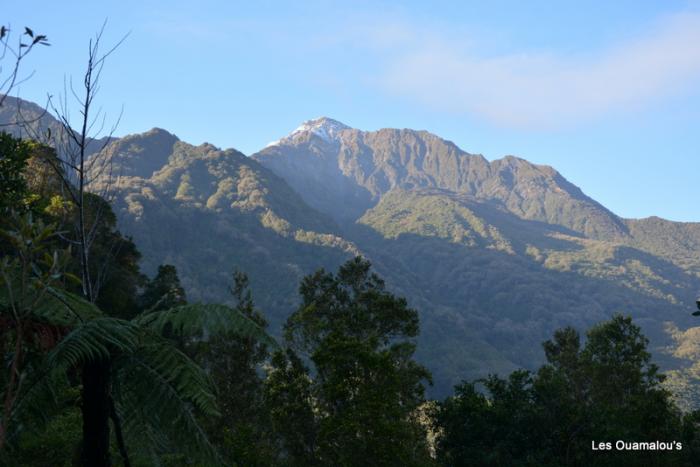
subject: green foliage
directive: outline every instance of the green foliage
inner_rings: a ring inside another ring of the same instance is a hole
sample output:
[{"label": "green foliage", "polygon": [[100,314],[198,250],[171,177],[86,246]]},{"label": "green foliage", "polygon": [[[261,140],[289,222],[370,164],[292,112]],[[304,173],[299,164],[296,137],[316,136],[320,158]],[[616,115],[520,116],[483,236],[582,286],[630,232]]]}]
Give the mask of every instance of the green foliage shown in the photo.
[{"label": "green foliage", "polygon": [[[251,159],[233,150],[222,151],[210,145],[191,146],[160,129],[114,141],[108,150],[126,176],[120,183],[114,206],[123,230],[130,233],[145,255],[143,269],[153,275],[161,262],[176,265],[190,300],[222,303],[231,299],[225,293],[231,261],[247,272],[259,306],[266,311],[272,333],[277,335],[290,310],[296,308],[295,286],[306,275],[321,267],[331,271],[356,254],[369,257],[392,291],[403,296],[422,313],[422,329],[416,358],[432,370],[436,382],[429,394],[442,398],[459,379],[538,366],[544,356],[537,344],[560,326],[571,325],[581,330],[617,311],[630,310],[639,319],[656,348],[670,344],[664,332],[664,322],[687,304],[687,299],[700,287],[700,280],[685,272],[693,256],[692,241],[682,256],[684,241],[693,239],[694,225],[657,230],[645,227],[643,245],[636,240],[643,230],[621,220],[587,197],[553,170],[510,157],[496,164],[464,153],[434,136],[418,132],[381,132],[362,145],[363,133],[347,147],[349,160],[356,161],[359,172],[337,173],[336,154],[328,154],[325,146],[302,143],[297,147],[271,147]],[[386,177],[358,175],[368,163]],[[342,218],[353,213],[351,220],[339,229],[326,216]],[[184,181],[190,197],[175,199]],[[659,355],[659,363],[666,368],[675,362]],[[660,254],[672,247],[677,252],[667,258]]]},{"label": "green foliage", "polygon": [[206,417],[215,417],[219,416],[212,384],[207,374],[187,356],[173,347],[171,342],[150,333],[145,333],[134,351],[117,355],[113,360],[113,386],[112,390],[117,412],[122,421],[126,443],[141,456],[150,453],[177,452],[208,465],[218,463],[218,454],[208,439],[197,418],[198,413]]},{"label": "green foliage", "polygon": [[[0,211],[3,215],[0,219],[0,227],[6,229],[10,226],[6,223],[12,219],[10,211],[24,212],[31,210],[36,217],[42,217],[45,221],[55,222],[66,217],[72,206],[70,202],[61,196],[62,182],[56,172],[58,159],[55,150],[50,147],[33,141],[16,138],[5,132],[0,132]],[[0,247],[0,253],[5,254],[11,253]]]},{"label": "green foliage", "polygon": [[228,333],[236,333],[237,335],[253,337],[270,346],[277,346],[276,341],[267,334],[261,326],[249,317],[226,305],[214,304],[188,304],[165,310],[144,313],[133,320],[138,325],[151,330],[157,334],[171,333],[177,336],[187,336],[195,338],[203,338],[207,336],[222,335]]},{"label": "green foliage", "polygon": [[[317,428],[317,460],[322,464],[345,465],[371,464],[376,465],[422,465],[428,460],[425,434],[416,419],[417,409],[423,401],[424,390],[423,381],[430,381],[430,373],[412,359],[416,345],[410,340],[418,334],[418,317],[416,311],[408,307],[405,299],[396,297],[386,291],[383,281],[375,274],[370,272],[370,263],[358,257],[342,265],[336,275],[322,270],[305,278],[300,285],[301,305],[290,317],[285,327],[285,336],[292,345],[308,354],[315,367],[312,391]],[[282,383],[301,369],[289,353],[290,362],[286,364],[277,358]],[[286,397],[296,402],[305,400],[304,393]],[[291,381],[291,386],[303,390],[305,385]],[[299,446],[298,440],[289,440],[288,445]],[[309,453],[308,446],[300,452]]]},{"label": "green foliage", "polygon": [[82,433],[81,413],[79,407],[79,392],[77,388],[67,388],[60,391],[55,411],[44,414],[48,421],[41,431],[31,432],[31,436],[23,436],[14,451],[4,453],[7,457],[0,461],[0,465],[6,466],[41,467],[51,466],[62,467],[72,467],[78,452],[78,448]]},{"label": "green foliage", "polygon": [[313,382],[309,376],[308,371],[301,360],[291,348],[285,351],[279,350],[274,353],[271,359],[269,372],[265,384],[265,396],[266,404],[270,411],[270,418],[273,431],[280,440],[282,447],[282,453],[283,465],[298,467],[318,465],[318,450],[317,441],[319,424],[314,412]]},{"label": "green foliage", "polygon": [[[135,451],[134,459],[152,459],[160,453],[176,452],[209,465],[219,462],[218,455],[201,426],[198,417],[219,417],[210,376],[163,336],[164,332],[187,333],[187,338],[200,338],[233,331],[250,338],[264,338],[271,346],[275,343],[248,314],[225,306],[207,305],[185,305],[172,310],[152,311],[131,321],[105,316],[97,306],[62,288],[63,271],[73,260],[68,252],[49,254],[50,240],[56,234],[53,226],[45,226],[41,220],[34,221],[29,213],[17,221],[18,229],[4,233],[14,246],[15,256],[4,256],[0,265],[4,285],[0,293],[0,318],[3,355],[11,355],[9,373],[0,375],[5,411],[2,418],[3,438],[22,456],[26,455],[23,446],[31,446],[31,430],[41,434],[58,413],[57,390],[68,386],[67,374],[96,363],[107,365],[111,382],[110,396],[128,444]],[[8,349],[22,349],[10,354]]]},{"label": "green foliage", "polygon": [[385,195],[376,209],[368,210],[358,222],[371,226],[387,238],[396,238],[403,234],[413,234],[422,236],[443,238],[455,243],[467,245],[473,247],[477,246],[486,247],[513,253],[511,244],[496,227],[486,222],[477,215],[463,199],[448,196],[441,192],[436,193],[415,191],[393,190]]},{"label": "green foliage", "polygon": [[218,457],[195,417],[196,412],[211,417],[219,416],[209,376],[190,359],[173,347],[169,341],[146,329],[124,320],[104,317],[91,319],[76,325],[48,354],[41,365],[26,377],[32,383],[29,390],[20,395],[11,419],[22,429],[30,419],[25,411],[50,412],[56,381],[69,370],[82,367],[83,363],[110,360],[112,376],[112,397],[122,420],[125,436],[130,446],[143,453],[154,447],[176,449],[194,458],[213,463]]},{"label": "green foliage", "polygon": [[0,211],[6,216],[6,210],[11,207],[17,207],[22,201],[27,194],[27,185],[23,173],[30,155],[30,147],[27,143],[4,132],[0,132]]},{"label": "green foliage", "polygon": [[[234,329],[210,337],[201,341],[188,342],[185,346],[186,352],[208,372],[217,390],[217,401],[222,417],[204,420],[203,423],[210,438],[216,444],[227,464],[246,466],[271,465],[276,455],[276,451],[270,428],[268,409],[263,398],[263,382],[260,371],[268,356],[268,346],[255,336],[242,334]],[[268,325],[261,312],[255,308],[246,275],[237,271],[233,275],[233,285],[231,292],[236,303],[235,310],[238,314],[249,319],[262,330]]]},{"label": "green foliage", "polygon": [[[194,352],[194,356],[208,369],[206,373],[181,351],[175,350],[170,342],[156,340],[154,336],[165,334],[205,346],[213,345],[212,351],[221,350],[217,347],[233,334],[253,345],[262,342],[275,347],[277,343],[265,333],[264,328],[243,310],[215,304],[195,304],[180,306],[166,310],[146,312],[135,319],[134,323],[148,332],[151,337],[147,346],[116,361],[114,365],[123,364],[125,369],[119,370],[130,377],[122,389],[114,389],[117,394],[125,394],[118,403],[121,412],[129,417],[129,421],[124,424],[127,438],[142,451],[161,445],[160,452],[183,453],[189,458],[215,462],[219,458],[204,429],[212,425],[212,419],[226,414],[219,411],[217,396],[211,391],[216,377],[219,392],[227,389],[221,385],[221,372],[226,372],[226,368],[217,368],[217,362],[209,361]],[[187,407],[193,402],[204,419],[203,425]],[[165,383],[159,388],[148,382],[155,377]],[[161,439],[165,433],[174,444],[165,444]],[[171,420],[170,428],[161,426],[160,420]],[[217,357],[226,363],[228,357],[224,354]],[[226,373],[225,377],[232,377],[232,373]],[[227,394],[235,398],[238,394]],[[128,395],[139,395],[133,398]]]},{"label": "green foliage", "polygon": [[186,304],[187,303],[185,292],[180,283],[176,268],[171,265],[160,265],[155,279],[148,281],[141,296],[141,308],[145,310],[154,311],[162,310]]},{"label": "green foliage", "polygon": [[[589,329],[585,346],[581,349],[578,333],[570,327],[555,332],[554,339],[543,343],[548,362],[534,374],[523,370],[512,373],[506,380],[493,376],[476,382],[484,386],[485,393],[478,390],[476,383],[463,383],[455,388],[455,394],[441,404],[436,417],[436,427],[441,433],[438,442],[438,458],[443,464],[455,466],[504,465],[604,465],[691,465],[697,449],[698,426],[692,419],[682,415],[661,383],[663,378],[646,349],[648,341],[630,318],[619,316]],[[592,451],[591,442],[615,442],[619,440],[642,442],[681,442],[683,450],[663,451]]]},{"label": "green foliage", "polygon": [[696,253],[700,248],[700,222],[675,222],[655,217],[650,217],[644,219],[626,220],[627,224],[634,242],[634,246],[670,261],[684,269],[693,272],[696,276],[700,274],[700,260]]},{"label": "green foliage", "polygon": [[[0,256],[0,354],[4,356],[3,370],[0,374],[0,387],[3,405],[0,421],[0,449],[22,429],[25,415],[43,424],[46,420],[46,413],[50,413],[56,401],[52,385],[44,384],[44,381],[61,382],[54,371],[41,373],[44,377],[36,377],[36,371],[42,367],[46,351],[56,345],[66,333],[68,325],[78,323],[94,313],[94,307],[69,294],[56,291],[64,279],[63,271],[70,258],[69,252],[51,251],[47,246],[56,235],[55,225],[47,225],[40,219],[35,219],[30,211],[21,216],[13,215],[10,223],[13,227],[2,231],[2,237],[7,240],[13,255]],[[24,402],[43,389],[49,389],[44,406],[47,410],[42,410],[42,406]]]}]

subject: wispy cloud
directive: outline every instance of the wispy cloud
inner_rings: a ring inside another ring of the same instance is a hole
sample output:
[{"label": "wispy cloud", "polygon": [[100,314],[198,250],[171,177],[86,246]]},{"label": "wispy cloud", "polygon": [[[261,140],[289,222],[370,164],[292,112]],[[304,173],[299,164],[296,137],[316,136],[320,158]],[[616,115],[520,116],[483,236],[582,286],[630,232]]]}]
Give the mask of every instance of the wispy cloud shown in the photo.
[{"label": "wispy cloud", "polygon": [[[468,45],[439,31],[427,31],[394,24],[380,32],[363,31],[368,48],[383,50],[385,67],[379,73],[379,83],[387,91],[442,110],[479,115],[501,125],[524,127],[550,127],[573,123],[603,115],[610,111],[636,109],[657,99],[686,92],[697,92],[700,81],[700,13],[683,13],[663,18],[643,37],[613,45],[590,56],[559,56],[549,53],[526,53],[485,58],[474,53],[473,41]],[[409,38],[409,30],[419,31]]]}]

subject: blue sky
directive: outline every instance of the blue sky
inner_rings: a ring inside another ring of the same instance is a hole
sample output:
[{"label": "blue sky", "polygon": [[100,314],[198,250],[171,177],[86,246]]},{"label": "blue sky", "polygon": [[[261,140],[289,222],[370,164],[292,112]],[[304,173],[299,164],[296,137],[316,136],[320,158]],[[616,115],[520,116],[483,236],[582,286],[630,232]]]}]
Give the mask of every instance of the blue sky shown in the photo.
[{"label": "blue sky", "polygon": [[63,92],[64,76],[78,79],[85,63],[88,41],[108,17],[105,44],[112,44],[129,31],[129,37],[106,64],[99,101],[108,116],[117,117],[123,105],[124,112],[117,134],[141,132],[156,126],[169,130],[185,141],[237,148],[248,155],[295,129],[304,120],[326,115],[365,131],[384,127],[425,129],[457,143],[462,149],[494,159],[510,154],[554,167],[589,195],[623,217],[659,216],[679,221],[700,221],[700,1],[530,1],[448,2],[314,1],[276,2],[123,0],[119,2],[43,1],[4,3],[0,20],[18,30],[25,24],[48,36],[53,46],[35,51],[23,70],[36,73],[18,90],[21,97],[43,103],[47,92],[57,96]]}]

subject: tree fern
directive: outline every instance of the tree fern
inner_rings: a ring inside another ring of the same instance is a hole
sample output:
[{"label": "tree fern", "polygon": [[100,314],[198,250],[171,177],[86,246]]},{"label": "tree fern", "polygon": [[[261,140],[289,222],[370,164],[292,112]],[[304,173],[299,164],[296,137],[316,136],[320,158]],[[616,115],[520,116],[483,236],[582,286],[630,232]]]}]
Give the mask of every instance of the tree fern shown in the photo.
[{"label": "tree fern", "polygon": [[18,309],[23,316],[52,325],[65,326],[73,326],[90,319],[102,316],[102,312],[93,304],[76,294],[48,285],[42,280],[38,278],[29,278],[29,285],[32,290],[19,298],[16,291],[20,290],[21,279],[12,271],[8,271],[4,278],[5,282],[4,286],[0,287],[0,310],[9,310],[14,307]]},{"label": "tree fern", "polygon": [[135,322],[159,334],[166,332],[172,332],[181,336],[192,336],[206,339],[210,336],[226,334],[232,332],[245,337],[251,337],[272,347],[279,347],[278,343],[266,333],[264,329],[251,319],[233,308],[219,304],[190,304],[176,307],[166,310],[152,312],[143,314],[135,318]]},{"label": "tree fern", "polygon": [[111,376],[111,397],[129,450],[160,454],[170,451],[181,452],[199,465],[220,464],[217,454],[197,420],[197,416],[219,417],[213,387],[208,374],[163,336],[175,334],[186,339],[205,340],[210,337],[232,333],[255,339],[269,346],[277,347],[277,343],[254,321],[238,310],[222,305],[188,305],[143,314],[131,321],[104,316],[103,312],[88,300],[61,288],[66,252],[48,255],[44,244],[54,231],[28,219],[10,238],[24,252],[13,259],[6,257],[1,259],[0,270],[4,284],[0,288],[0,329],[9,339],[20,339],[27,356],[12,374],[20,378],[13,383],[13,404],[2,423],[10,443],[15,442],[21,434],[33,428],[40,429],[56,408],[56,390],[68,386],[67,373],[74,369],[84,369],[93,362],[107,362]]},{"label": "tree fern", "polygon": [[80,365],[87,362],[110,358],[114,355],[133,353],[137,347],[139,328],[130,322],[114,318],[102,317],[82,323],[72,330],[51,352],[48,357],[48,365],[53,368],[66,370]]},{"label": "tree fern", "polygon": [[212,384],[206,373],[184,354],[173,347],[171,343],[158,336],[146,333],[142,344],[132,353],[122,355],[113,360],[114,382],[112,393],[119,412],[124,414],[123,427],[128,444],[143,445],[143,441],[160,448],[161,453],[174,448],[201,462],[216,463],[218,458],[216,452],[197,421],[195,414],[195,409],[205,416],[212,417],[219,416]]},{"label": "tree fern", "polygon": [[45,366],[32,373],[27,373],[23,382],[23,389],[12,408],[7,425],[9,429],[7,434],[8,448],[12,448],[14,440],[26,432],[40,432],[55,414],[58,409],[57,401],[60,390],[69,386],[68,380],[65,372],[55,370]]},{"label": "tree fern", "polygon": [[45,297],[34,310],[34,314],[38,317],[42,317],[50,322],[55,324],[74,325],[84,321],[99,317],[103,315],[101,311],[96,305],[86,300],[82,297],[64,290],[53,287],[47,287]]}]

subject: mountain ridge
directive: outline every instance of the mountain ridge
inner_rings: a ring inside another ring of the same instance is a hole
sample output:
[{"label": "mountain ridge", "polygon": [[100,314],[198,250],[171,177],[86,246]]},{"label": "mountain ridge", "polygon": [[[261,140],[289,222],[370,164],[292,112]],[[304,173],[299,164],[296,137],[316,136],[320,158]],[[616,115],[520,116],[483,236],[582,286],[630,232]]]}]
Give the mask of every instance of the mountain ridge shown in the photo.
[{"label": "mountain ridge", "polygon": [[240,269],[249,274],[257,304],[266,312],[275,334],[296,305],[298,280],[320,267],[331,270],[357,253],[369,258],[392,292],[405,296],[420,313],[422,331],[417,356],[433,371],[435,382],[431,395],[444,397],[458,381],[523,367],[533,368],[542,361],[541,343],[558,327],[570,325],[583,329],[618,312],[631,314],[650,337],[654,352],[666,369],[681,368],[684,359],[669,351],[676,338],[694,325],[688,311],[700,286],[700,223],[676,223],[659,218],[622,219],[588,196],[551,167],[533,164],[512,155],[491,162],[427,131],[388,129],[366,132],[340,125],[330,141],[316,134],[313,124],[248,157],[233,149],[222,149],[210,144],[192,145],[159,128],[113,140],[104,150],[120,177],[114,185],[114,208],[122,231],[132,236],[143,255],[144,270],[152,274],[160,263],[175,264],[190,300],[226,302],[231,270]]},{"label": "mountain ridge", "polygon": [[[338,146],[319,143],[313,132],[309,131],[290,140],[282,139],[276,146],[269,146],[250,156],[282,177],[313,207],[330,214],[334,206],[349,199],[352,203],[350,216],[336,218],[341,222],[353,221],[363,212],[377,202],[381,195],[393,188],[432,187],[470,194],[482,198],[499,200],[514,212],[524,217],[562,225],[589,235],[601,237],[618,237],[626,234],[626,227],[620,218],[586,195],[552,167],[533,164],[521,158],[509,156],[489,162],[482,155],[468,153],[452,143],[426,131],[383,129],[374,132],[346,129],[341,132]],[[575,210],[595,220],[569,219],[562,215],[564,208],[569,212]],[[321,169],[322,177],[308,178],[304,173],[318,173]],[[340,190],[336,199],[328,199],[328,192]],[[533,191],[539,197],[531,203]]]}]

